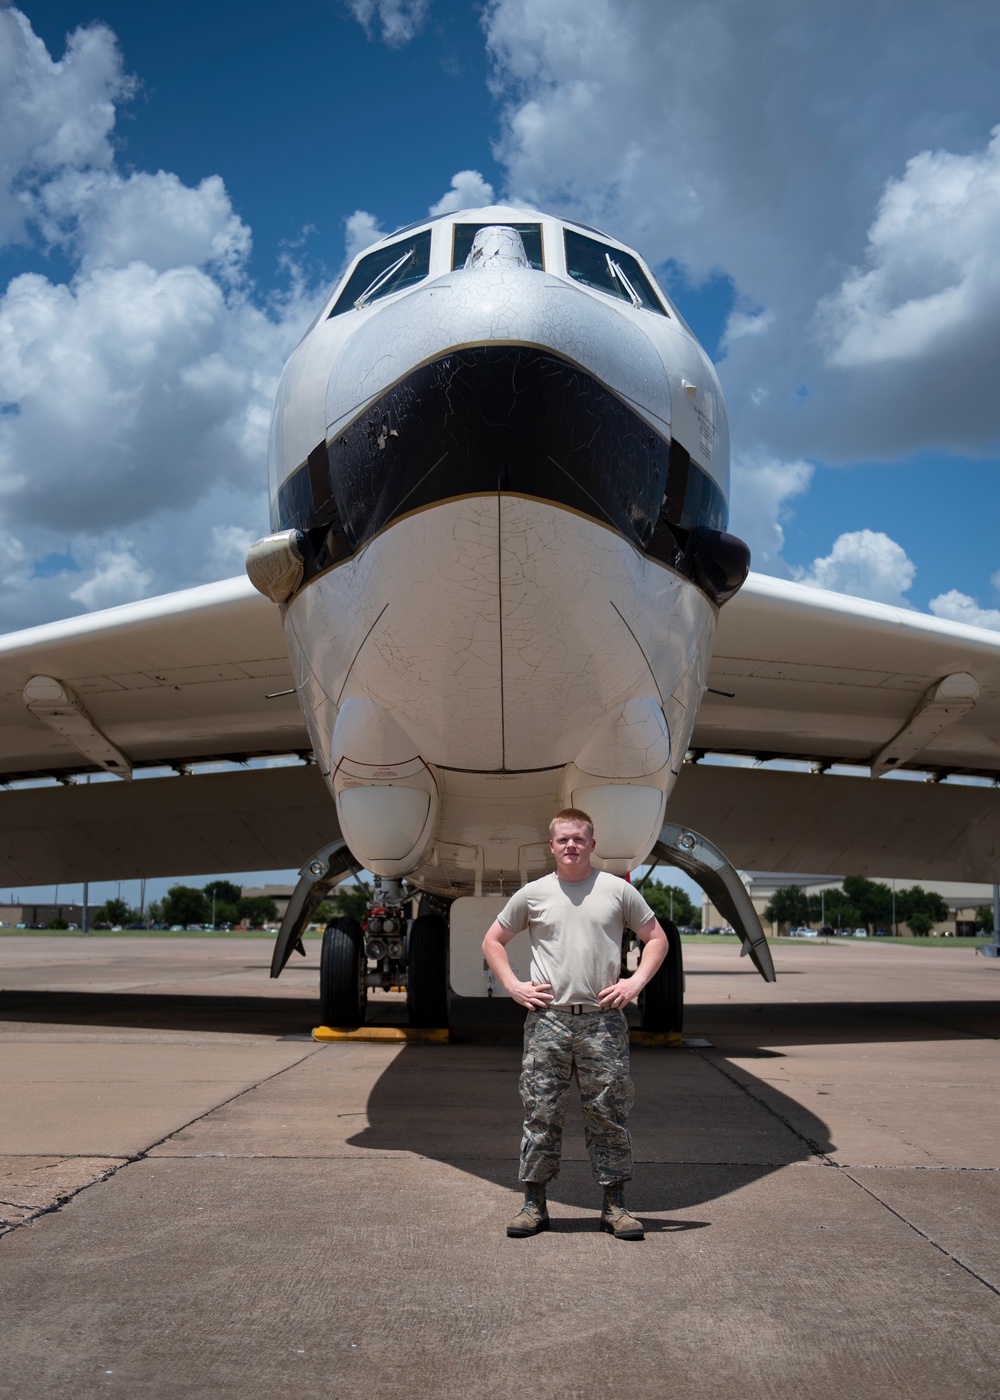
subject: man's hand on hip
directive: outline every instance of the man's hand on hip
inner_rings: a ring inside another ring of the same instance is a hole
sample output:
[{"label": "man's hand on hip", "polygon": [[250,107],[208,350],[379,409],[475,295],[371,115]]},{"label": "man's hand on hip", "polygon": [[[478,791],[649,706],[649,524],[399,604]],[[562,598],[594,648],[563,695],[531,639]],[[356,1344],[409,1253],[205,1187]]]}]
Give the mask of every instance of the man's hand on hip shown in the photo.
[{"label": "man's hand on hip", "polygon": [[598,1002],[602,1009],[621,1009],[636,1000],[646,984],[644,979],[638,980],[634,975],[626,978],[621,978],[615,983],[601,991],[598,996]]},{"label": "man's hand on hip", "polygon": [[512,998],[519,1004],[529,1009],[540,1010],[546,1009],[553,1000],[550,984],[535,984],[531,982],[524,982],[517,981],[505,985],[505,989]]}]

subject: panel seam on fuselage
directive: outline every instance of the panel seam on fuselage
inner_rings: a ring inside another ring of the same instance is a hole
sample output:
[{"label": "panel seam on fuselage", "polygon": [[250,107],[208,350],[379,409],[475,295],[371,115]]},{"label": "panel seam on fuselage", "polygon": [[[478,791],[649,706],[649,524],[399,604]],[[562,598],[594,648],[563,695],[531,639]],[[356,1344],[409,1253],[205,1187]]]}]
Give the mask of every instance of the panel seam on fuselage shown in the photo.
[{"label": "panel seam on fuselage", "polygon": [[[535,503],[575,516],[613,534],[633,551],[644,562],[658,567],[696,588],[717,612],[719,606],[685,573],[653,555],[645,552],[616,527],[590,514],[546,497],[511,491],[496,491],[499,497]],[[309,586],[333,571],[356,562],[372,543],[396,526],[430,510],[463,501],[493,499],[492,491],[487,497],[480,491],[454,495],[423,505],[390,520],[371,536],[353,553],[328,565],[305,580],[293,596],[281,605],[282,613]]]}]

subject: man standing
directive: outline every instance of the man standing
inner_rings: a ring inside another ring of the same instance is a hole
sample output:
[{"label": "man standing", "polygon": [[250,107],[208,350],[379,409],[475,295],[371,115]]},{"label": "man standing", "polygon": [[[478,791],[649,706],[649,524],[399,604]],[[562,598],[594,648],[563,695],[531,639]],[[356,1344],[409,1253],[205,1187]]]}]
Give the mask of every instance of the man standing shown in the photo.
[{"label": "man standing", "polygon": [[[605,1188],[600,1227],[621,1239],[643,1239],[643,1226],[624,1209],[624,1185],[632,1176],[631,1139],[625,1122],[634,1097],[629,1070],[629,1034],[623,1008],[637,997],[661,965],[667,953],[667,937],[645,900],[627,881],[592,868],[591,855],[596,846],[592,819],[583,811],[573,808],[560,811],[550,824],[550,843],[557,871],[524,886],[506,905],[486,934],[482,948],[489,967],[511,997],[527,1009],[520,1090],[525,1112],[519,1175],[525,1187],[525,1204],[506,1230],[510,1237],[530,1236],[549,1227],[545,1186],[559,1171],[562,1133],[570,1080],[575,1073],[580,1088],[586,1140],[595,1180]],[[505,944],[527,927],[532,947],[529,980],[522,983],[511,968]],[[624,928],[632,928],[643,944],[639,965],[631,976],[621,977],[621,947]]]}]

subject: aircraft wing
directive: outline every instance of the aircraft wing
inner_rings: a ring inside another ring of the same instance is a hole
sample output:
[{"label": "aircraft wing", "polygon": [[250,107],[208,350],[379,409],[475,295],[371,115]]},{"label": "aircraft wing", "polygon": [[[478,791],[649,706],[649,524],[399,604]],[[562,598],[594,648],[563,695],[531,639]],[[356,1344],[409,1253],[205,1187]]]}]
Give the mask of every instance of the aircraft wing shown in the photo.
[{"label": "aircraft wing", "polygon": [[[309,752],[306,730],[292,684],[277,609],[239,578],[16,633],[0,640],[0,782],[76,775],[101,768],[101,742],[132,765],[138,780],[36,786],[0,792],[0,885],[292,867],[338,835],[334,806],[314,765],[183,777],[141,777],[144,768]],[[709,684],[694,734],[693,753],[809,760],[817,771],[838,763],[947,774],[1000,778],[1000,635],[753,574],[743,589],[722,611]],[[707,763],[685,764],[668,806],[669,817],[708,835],[741,868],[989,881],[1000,875],[1000,793],[987,785],[831,776]],[[58,681],[75,703],[67,724],[42,703],[29,710],[24,689],[37,676]]]},{"label": "aircraft wing", "polygon": [[[292,684],[278,613],[243,577],[18,632],[0,640],[0,782],[57,778],[58,784],[17,786],[0,794],[0,883],[8,886],[159,875],[188,875],[294,866],[338,834],[335,809],[316,768],[309,763],[171,777],[143,776],[144,771],[171,765],[182,775],[190,764],[311,752],[300,708]],[[137,781],[105,776],[131,767]]]},{"label": "aircraft wing", "polygon": [[[0,781],[78,773],[102,761],[87,752],[87,723],[135,768],[257,756],[310,748],[296,695],[274,693],[291,690],[292,682],[277,609],[254,590],[246,578],[237,578],[34,628],[0,639]],[[37,676],[50,677],[72,692],[81,723],[57,725],[42,703],[31,708],[24,688]]]},{"label": "aircraft wing", "polygon": [[[754,574],[721,614],[706,695],[692,739],[692,750],[668,804],[668,816],[707,834],[742,869],[992,882],[1000,878],[1000,792],[982,780],[1000,780],[1000,634]],[[778,759],[807,760],[812,772],[733,766],[736,754],[765,763]],[[825,771],[835,764],[858,765],[877,776],[833,776]]]},{"label": "aircraft wing", "polygon": [[[694,749],[745,754],[761,759],[794,758],[872,766],[884,752],[886,771],[908,767],[926,771],[1000,777],[1000,634],[751,573],[743,589],[721,612],[708,685],[715,692],[705,695],[692,742]],[[939,698],[928,693],[951,676],[968,676],[974,684],[955,682]]]}]

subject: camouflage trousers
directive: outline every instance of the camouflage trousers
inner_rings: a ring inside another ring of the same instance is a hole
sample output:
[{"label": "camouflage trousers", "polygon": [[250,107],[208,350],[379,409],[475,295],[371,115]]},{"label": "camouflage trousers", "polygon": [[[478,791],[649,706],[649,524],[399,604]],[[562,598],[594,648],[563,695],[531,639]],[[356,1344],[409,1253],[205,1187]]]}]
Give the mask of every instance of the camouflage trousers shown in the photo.
[{"label": "camouflage trousers", "polygon": [[575,1075],[580,1091],[586,1141],[594,1179],[603,1186],[632,1178],[631,1138],[625,1123],[635,1095],[629,1071],[629,1030],[622,1010],[587,1012],[577,1015],[564,1011],[549,1010],[527,1013],[520,1090],[525,1113],[518,1177],[525,1182],[546,1182],[555,1177],[559,1169],[563,1128],[571,1078]]}]

